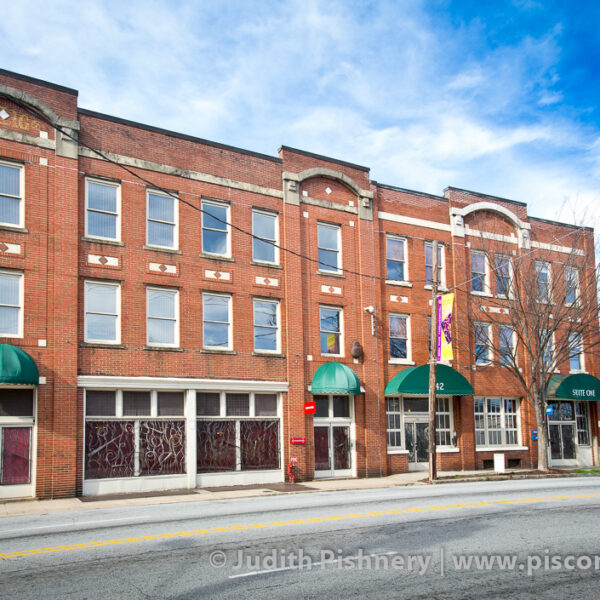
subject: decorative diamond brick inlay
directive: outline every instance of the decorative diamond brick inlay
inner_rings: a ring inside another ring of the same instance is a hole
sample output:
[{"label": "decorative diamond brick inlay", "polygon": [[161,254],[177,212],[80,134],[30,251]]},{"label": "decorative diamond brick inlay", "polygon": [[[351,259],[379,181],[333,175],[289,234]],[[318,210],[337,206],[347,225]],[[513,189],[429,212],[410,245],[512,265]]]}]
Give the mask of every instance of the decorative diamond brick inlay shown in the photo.
[{"label": "decorative diamond brick inlay", "polygon": [[264,279],[264,284],[266,285],[270,285],[271,281],[267,278]]},{"label": "decorative diamond brick inlay", "polygon": [[336,292],[335,291],[335,288],[332,286],[329,287],[329,292],[332,293]]},{"label": "decorative diamond brick inlay", "polygon": [[3,242],[1,243],[0,244],[0,251],[5,252],[7,251],[9,247]]},{"label": "decorative diamond brick inlay", "polygon": [[100,257],[99,261],[102,265],[106,265],[108,263],[108,259],[104,256]]},{"label": "decorative diamond brick inlay", "polygon": [[215,275],[214,275],[216,279],[220,279],[222,277],[221,273],[217,271],[216,273],[215,271]]},{"label": "decorative diamond brick inlay", "polygon": [[163,264],[162,263],[159,267],[159,270],[164,273],[167,269],[167,267]]}]

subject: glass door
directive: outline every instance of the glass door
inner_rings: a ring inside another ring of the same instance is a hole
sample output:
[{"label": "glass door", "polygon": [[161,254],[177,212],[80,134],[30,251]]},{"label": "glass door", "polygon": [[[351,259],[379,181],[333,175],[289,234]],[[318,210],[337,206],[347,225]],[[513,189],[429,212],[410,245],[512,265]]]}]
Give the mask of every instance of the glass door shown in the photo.
[{"label": "glass door", "polygon": [[348,477],[353,475],[352,442],[353,405],[352,398],[347,396],[315,396],[316,408],[314,423],[314,444],[315,478],[338,477]]},{"label": "glass door", "polygon": [[548,428],[549,434],[549,458],[554,466],[572,466],[576,464],[577,457],[576,422],[574,403],[566,401],[554,402],[549,404],[552,408],[552,412],[549,418]]},{"label": "glass door", "polygon": [[428,422],[418,421],[411,421],[405,420],[405,441],[409,459],[409,470],[426,470],[428,466],[429,454],[428,449],[429,445],[428,436]]}]

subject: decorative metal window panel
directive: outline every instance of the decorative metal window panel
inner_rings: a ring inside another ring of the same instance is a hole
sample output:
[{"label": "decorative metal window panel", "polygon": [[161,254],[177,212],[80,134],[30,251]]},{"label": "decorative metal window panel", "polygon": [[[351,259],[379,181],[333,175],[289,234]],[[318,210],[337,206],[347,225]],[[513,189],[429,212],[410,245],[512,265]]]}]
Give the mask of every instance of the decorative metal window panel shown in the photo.
[{"label": "decorative metal window panel", "polygon": [[86,430],[85,439],[85,479],[113,478],[118,477],[130,477],[135,475],[135,426],[133,421],[88,421],[85,425]]},{"label": "decorative metal window panel", "polygon": [[240,421],[240,428],[241,458],[241,470],[249,470],[277,469],[280,466],[279,449],[279,421]]},{"label": "decorative metal window panel", "polygon": [[185,421],[157,421],[141,421],[140,426],[140,475],[157,475],[180,474],[185,473]]},{"label": "decorative metal window panel", "polygon": [[197,473],[227,471],[236,471],[236,421],[197,421]]}]

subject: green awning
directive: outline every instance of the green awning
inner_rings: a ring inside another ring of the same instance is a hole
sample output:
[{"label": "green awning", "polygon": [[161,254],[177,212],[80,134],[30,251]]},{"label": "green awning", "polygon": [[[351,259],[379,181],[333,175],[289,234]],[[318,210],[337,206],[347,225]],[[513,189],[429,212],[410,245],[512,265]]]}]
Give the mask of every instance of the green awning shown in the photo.
[{"label": "green awning", "polygon": [[356,374],[352,369],[345,365],[337,362],[328,362],[319,367],[315,373],[312,380],[311,389],[311,394],[333,394],[356,395],[361,393],[359,380]]},{"label": "green awning", "polygon": [[39,385],[39,376],[38,369],[33,359],[23,350],[15,346],[8,344],[0,344],[0,384]]},{"label": "green awning", "polygon": [[[402,371],[393,377],[387,385],[385,389],[385,396],[404,394],[402,395],[428,395],[429,391],[429,380],[430,364],[420,366],[410,367]],[[436,383],[437,395],[470,395],[474,394],[473,388],[466,378],[454,369],[446,365],[438,364],[436,368]]]},{"label": "green awning", "polygon": [[558,375],[551,378],[548,386],[547,393],[548,397],[563,399],[585,401],[600,401],[600,379],[588,374],[580,373],[581,374],[563,375]]}]

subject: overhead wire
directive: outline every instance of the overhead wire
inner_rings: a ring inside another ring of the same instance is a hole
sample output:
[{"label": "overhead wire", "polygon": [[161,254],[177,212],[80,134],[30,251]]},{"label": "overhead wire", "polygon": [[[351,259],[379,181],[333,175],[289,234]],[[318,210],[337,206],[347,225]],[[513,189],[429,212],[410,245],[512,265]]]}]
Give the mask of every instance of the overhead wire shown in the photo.
[{"label": "overhead wire", "polygon": [[[4,93],[0,93],[0,96],[6,97],[13,103],[42,121],[51,127],[57,130],[77,144],[86,148],[104,160],[120,168],[152,188],[195,210],[245,235],[269,244],[277,249],[290,254],[304,260],[331,268],[333,272],[340,274],[344,273],[367,278],[371,280],[390,281],[387,277],[364,273],[330,264],[324,261],[293,250],[273,241],[259,236],[227,220],[216,216],[210,212],[194,204],[136,172],[126,165],[112,158],[105,153],[83,142],[59,125],[52,122],[42,113]],[[448,292],[453,290],[466,291],[462,288],[473,281],[476,277],[472,277],[459,284],[444,288]],[[530,247],[529,251],[523,252],[518,256],[511,259],[511,264],[518,260],[524,259],[537,250]],[[562,235],[554,237],[549,244],[559,241],[575,232],[570,231]],[[426,242],[432,242],[431,238],[425,238],[418,236],[409,236],[413,239],[420,239]],[[418,280],[410,279],[411,283],[422,283],[429,284],[428,280]],[[583,228],[577,228],[578,232]],[[451,245],[457,245],[455,241]]]}]

